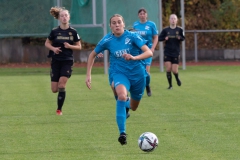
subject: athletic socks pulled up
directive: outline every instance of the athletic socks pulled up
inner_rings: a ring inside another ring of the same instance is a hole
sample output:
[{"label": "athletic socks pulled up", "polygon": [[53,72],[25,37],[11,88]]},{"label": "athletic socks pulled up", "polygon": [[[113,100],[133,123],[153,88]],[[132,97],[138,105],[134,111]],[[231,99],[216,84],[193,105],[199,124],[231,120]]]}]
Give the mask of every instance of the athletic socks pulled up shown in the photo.
[{"label": "athletic socks pulled up", "polygon": [[169,85],[169,87],[172,87],[172,76],[171,72],[167,72],[166,75]]},{"label": "athletic socks pulled up", "polygon": [[65,88],[59,88],[57,100],[57,104],[58,106],[57,110],[62,110],[62,107],[64,103],[66,95]]},{"label": "athletic socks pulled up", "polygon": [[177,82],[177,85],[180,86],[181,86],[181,82],[178,76],[178,73],[174,74],[174,75]]},{"label": "athletic socks pulled up", "polygon": [[123,101],[117,100],[116,107],[116,121],[118,126],[119,132],[120,133],[126,133],[126,101]]}]

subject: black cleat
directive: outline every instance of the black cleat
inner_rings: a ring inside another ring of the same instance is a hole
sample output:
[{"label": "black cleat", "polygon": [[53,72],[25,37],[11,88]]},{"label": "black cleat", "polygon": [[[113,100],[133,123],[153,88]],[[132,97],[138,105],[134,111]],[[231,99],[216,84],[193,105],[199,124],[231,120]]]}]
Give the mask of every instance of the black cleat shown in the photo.
[{"label": "black cleat", "polygon": [[171,86],[170,86],[166,89],[171,90],[174,88]]},{"label": "black cleat", "polygon": [[126,133],[121,133],[118,139],[118,141],[119,141],[121,145],[126,145],[127,143],[127,137]]},{"label": "black cleat", "polygon": [[180,86],[181,86],[181,81],[179,80],[177,80],[177,85]]},{"label": "black cleat", "polygon": [[150,97],[151,95],[151,90],[150,86],[146,86],[147,95]]},{"label": "black cleat", "polygon": [[129,108],[126,108],[126,119],[130,117]]}]

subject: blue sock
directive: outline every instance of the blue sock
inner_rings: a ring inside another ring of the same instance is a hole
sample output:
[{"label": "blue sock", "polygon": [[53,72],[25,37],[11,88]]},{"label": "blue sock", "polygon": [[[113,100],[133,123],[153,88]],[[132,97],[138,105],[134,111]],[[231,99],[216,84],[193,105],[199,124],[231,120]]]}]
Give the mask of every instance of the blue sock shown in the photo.
[{"label": "blue sock", "polygon": [[116,119],[119,131],[120,134],[124,132],[125,134],[126,132],[126,110],[125,105],[126,107],[126,101],[123,101],[117,100],[116,107]]},{"label": "blue sock", "polygon": [[[126,102],[126,108],[130,108],[128,109],[132,108],[130,106],[130,102],[129,98]],[[116,101],[118,98],[118,96],[114,96],[115,98]]]},{"label": "blue sock", "polygon": [[149,86],[151,77],[150,76],[149,72],[148,75],[146,78],[146,86]]}]

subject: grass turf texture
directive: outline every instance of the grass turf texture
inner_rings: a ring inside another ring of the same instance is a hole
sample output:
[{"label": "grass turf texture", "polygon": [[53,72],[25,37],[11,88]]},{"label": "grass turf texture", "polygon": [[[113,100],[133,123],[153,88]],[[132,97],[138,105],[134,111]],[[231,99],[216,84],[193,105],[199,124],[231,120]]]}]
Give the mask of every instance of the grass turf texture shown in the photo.
[{"label": "grass turf texture", "polygon": [[[122,147],[117,140],[119,134],[115,120],[115,101],[108,83],[108,76],[103,74],[103,68],[94,68],[92,78],[92,90],[88,90],[85,84],[85,68],[74,68],[73,76],[69,79],[66,90],[67,95],[63,109],[63,116],[55,116],[57,94],[51,93],[49,72],[49,68],[24,68],[20,69],[0,68],[0,100],[1,104],[0,121],[0,158],[6,160],[13,160],[26,159],[37,160],[48,159],[55,160],[59,159],[112,160],[126,159],[157,160],[161,159],[166,160],[235,160],[240,159],[240,125],[239,88],[240,88],[239,77],[240,68],[236,66],[193,66],[183,70],[179,70],[182,86],[178,87],[173,76],[173,90],[166,90],[168,86],[165,73],[160,72],[158,67],[151,67],[151,80],[152,96],[148,98],[145,93],[137,112],[130,111],[131,116],[127,121],[128,144]],[[159,142],[159,147],[151,153],[144,153],[138,147],[137,142],[139,135],[147,131],[153,132],[158,136]]]}]

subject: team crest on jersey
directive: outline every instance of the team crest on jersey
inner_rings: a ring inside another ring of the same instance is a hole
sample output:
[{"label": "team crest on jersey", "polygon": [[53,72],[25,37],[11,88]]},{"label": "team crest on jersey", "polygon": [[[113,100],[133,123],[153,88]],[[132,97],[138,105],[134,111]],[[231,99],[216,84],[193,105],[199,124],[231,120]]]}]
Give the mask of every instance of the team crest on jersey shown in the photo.
[{"label": "team crest on jersey", "polygon": [[61,33],[58,33],[58,35],[61,35]]},{"label": "team crest on jersey", "polygon": [[125,39],[125,44],[128,44],[130,41],[130,39],[128,38]]},{"label": "team crest on jersey", "polygon": [[176,35],[180,34],[178,33],[180,32],[176,31]]},{"label": "team crest on jersey", "polygon": [[145,26],[145,29],[148,30],[149,30],[150,27],[149,26]]},{"label": "team crest on jersey", "polygon": [[72,34],[70,31],[69,33],[70,37]]}]

